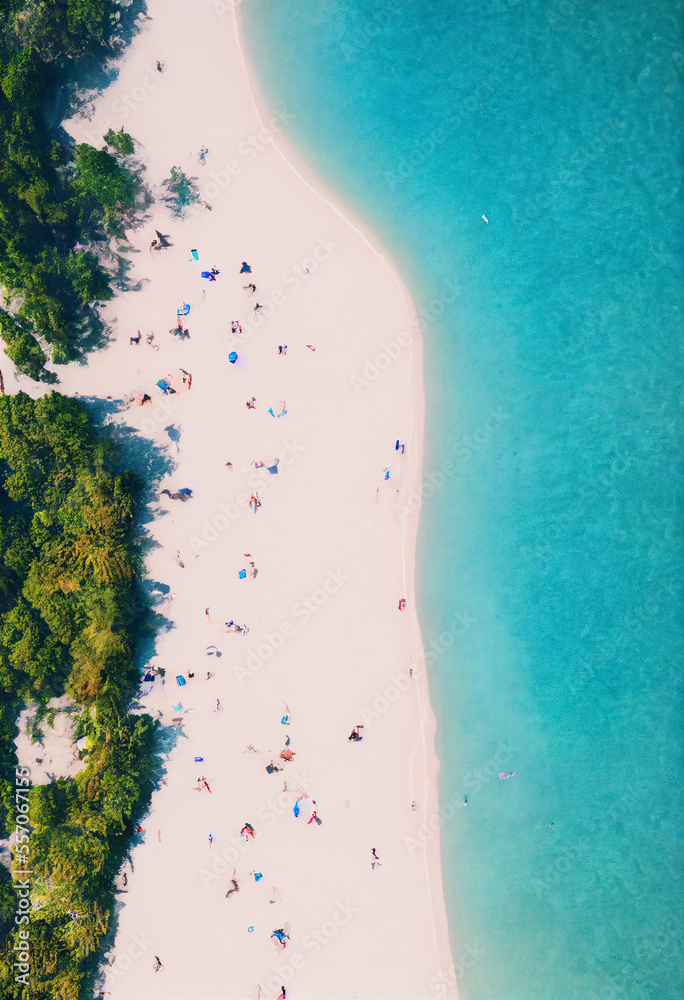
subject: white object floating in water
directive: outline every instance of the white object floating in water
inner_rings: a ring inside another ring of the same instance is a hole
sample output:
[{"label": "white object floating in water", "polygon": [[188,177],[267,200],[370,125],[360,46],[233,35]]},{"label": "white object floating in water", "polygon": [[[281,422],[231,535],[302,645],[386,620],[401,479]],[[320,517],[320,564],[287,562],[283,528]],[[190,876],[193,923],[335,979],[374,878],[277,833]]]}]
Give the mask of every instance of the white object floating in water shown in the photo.
[{"label": "white object floating in water", "polygon": [[482,219],[486,222],[484,223],[489,223],[489,222],[488,218],[484,215],[482,215]]}]

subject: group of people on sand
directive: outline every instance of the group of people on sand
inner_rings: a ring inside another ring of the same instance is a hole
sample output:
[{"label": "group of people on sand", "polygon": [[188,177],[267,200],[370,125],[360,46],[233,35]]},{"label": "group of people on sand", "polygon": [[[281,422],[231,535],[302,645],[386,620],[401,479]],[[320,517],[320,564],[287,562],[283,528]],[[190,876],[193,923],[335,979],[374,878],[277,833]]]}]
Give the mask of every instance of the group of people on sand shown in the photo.
[{"label": "group of people on sand", "polygon": [[[288,925],[274,929],[270,936],[277,951],[286,949],[290,937]],[[238,579],[256,578],[258,571],[250,553],[245,553],[246,562],[238,572]],[[289,737],[281,754],[283,764],[276,766],[273,761],[266,769],[269,773],[280,772],[294,757],[294,753],[289,747],[290,741]],[[304,814],[306,826],[321,825],[316,799],[311,799],[309,809]],[[293,814],[296,819],[300,817],[304,801],[309,798],[306,791],[293,791],[294,799]],[[241,891],[240,880],[234,869],[225,892],[225,898],[229,899]],[[225,631],[248,635],[249,628],[230,619],[224,622]],[[257,836],[254,826],[246,821],[240,831],[240,837],[247,843],[254,840]],[[192,497],[192,490],[184,488],[175,492],[168,490],[162,491],[171,499],[178,499],[185,502]],[[363,739],[363,724],[355,724],[347,738],[350,743],[360,743]],[[193,790],[212,792],[208,778],[203,774],[198,776]],[[279,419],[287,414],[286,400],[280,400],[279,412],[272,406],[265,412]],[[249,501],[249,507],[257,514],[262,502],[258,493],[253,492]],[[371,870],[382,866],[377,852],[374,846],[371,850]],[[242,289],[252,296],[257,293],[257,285],[251,280]],[[233,319],[230,325],[234,334],[242,334],[242,328],[238,319]],[[258,409],[255,395],[246,401],[246,407],[251,410]],[[240,267],[240,274],[251,274],[251,266],[244,260]],[[275,903],[282,899],[280,892],[274,887],[270,902]],[[290,722],[290,713],[287,707],[281,722],[287,726]],[[193,378],[189,373],[181,372],[189,389]],[[208,150],[204,146],[200,152],[200,163],[204,164]],[[253,871],[249,873],[256,882],[262,879],[262,872]],[[286,355],[288,348],[287,344],[278,346],[278,355]],[[287,990],[283,984],[278,1000],[287,1000]],[[164,968],[161,961],[155,956],[155,973]],[[214,712],[224,711],[220,699],[217,697]],[[213,268],[206,276],[213,281],[219,272]],[[214,841],[213,832],[208,834],[208,844],[211,849]],[[141,335],[139,330],[136,338],[131,337],[131,343],[139,344]],[[179,310],[179,328],[183,326],[181,310]],[[205,610],[205,620],[210,621],[208,606]],[[206,674],[207,681],[215,675],[210,670]],[[264,466],[264,462],[254,462],[255,467]],[[257,996],[261,997],[261,987],[257,987]],[[194,673],[188,670],[188,678],[194,677]],[[306,345],[314,352],[314,345]],[[182,720],[178,720],[177,724],[182,727]],[[286,781],[283,790],[288,790]],[[219,656],[218,649],[212,648]],[[257,302],[255,309],[261,308]],[[181,558],[178,552],[177,561]]]}]

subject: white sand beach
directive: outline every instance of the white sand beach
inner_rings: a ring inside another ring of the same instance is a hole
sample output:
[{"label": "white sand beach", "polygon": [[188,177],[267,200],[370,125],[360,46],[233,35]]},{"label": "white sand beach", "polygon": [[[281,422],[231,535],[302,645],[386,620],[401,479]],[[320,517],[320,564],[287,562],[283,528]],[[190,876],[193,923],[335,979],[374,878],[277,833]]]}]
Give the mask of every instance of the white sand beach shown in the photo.
[{"label": "white sand beach", "polygon": [[[152,545],[146,563],[148,578],[170,588],[158,610],[170,620],[148,665],[164,669],[142,703],[157,713],[176,742],[165,761],[166,775],[134,848],[103,985],[113,1000],[277,998],[284,984],[291,999],[455,997],[440,868],[434,731],[414,598],[414,553],[418,513],[398,516],[420,484],[423,413],[421,341],[410,303],[390,265],[354,218],[319,184],[280,133],[289,108],[275,116],[255,104],[231,5],[200,0],[153,0],[114,83],[96,102],[91,120],[77,119],[67,126],[77,140],[99,144],[109,126],[132,133],[155,201],[143,226],[127,233],[132,244],[130,280],[142,289],[118,294],[101,313],[114,332],[112,343],[83,365],[60,369],[60,391],[111,401],[114,420],[160,448],[174,466],[160,488],[193,490],[187,503],[162,495],[144,522]],[[210,209],[194,204],[183,221],[173,219],[160,185],[174,164],[195,178]],[[187,340],[171,334],[181,304],[188,303]],[[3,360],[6,389],[36,392],[23,377],[18,383]],[[170,237],[169,250],[149,251],[156,228]],[[163,397],[154,384],[169,375],[177,393]],[[143,391],[153,398],[144,407],[120,402]],[[277,952],[271,932],[284,928],[287,948]],[[276,475],[251,464],[279,459]],[[230,620],[249,628],[247,635],[226,631]],[[246,822],[254,827],[254,841],[240,836]],[[220,272],[212,282],[199,276],[214,266]],[[279,759],[288,737],[293,761]],[[358,722],[363,740],[347,741]],[[239,891],[226,898],[234,872]],[[255,512],[248,503],[254,493],[262,505]],[[179,369],[193,375],[189,392]],[[196,790],[201,775],[212,790]],[[284,770],[267,774],[272,759]],[[179,688],[175,677],[195,675]],[[371,868],[373,847],[381,865]]]}]

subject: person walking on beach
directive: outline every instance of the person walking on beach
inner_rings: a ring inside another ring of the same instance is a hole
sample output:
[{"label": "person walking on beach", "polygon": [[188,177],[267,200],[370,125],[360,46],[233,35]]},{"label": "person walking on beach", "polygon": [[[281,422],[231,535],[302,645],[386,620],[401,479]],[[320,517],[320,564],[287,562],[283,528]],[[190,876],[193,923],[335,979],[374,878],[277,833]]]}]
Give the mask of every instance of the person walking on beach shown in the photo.
[{"label": "person walking on beach", "polygon": [[216,702],[216,707],[215,711],[217,712],[222,711],[222,706],[220,701],[217,697]]},{"label": "person walking on beach", "polygon": [[377,866],[381,866],[381,864],[375,848],[372,848],[372,856],[371,865],[373,871]]},{"label": "person walking on beach", "polygon": [[154,971],[157,972],[164,968],[158,956],[155,956],[155,958]]},{"label": "person walking on beach", "polygon": [[281,985],[281,992],[278,998],[278,1000],[287,1000],[287,993],[285,985]]},{"label": "person walking on beach", "polygon": [[208,837],[209,846],[211,849],[213,842],[213,835],[211,832]]},{"label": "person walking on beach", "polygon": [[312,800],[312,804],[314,807],[312,811],[311,815],[308,821],[307,820],[307,825],[311,824],[315,820],[317,819],[316,800]]}]

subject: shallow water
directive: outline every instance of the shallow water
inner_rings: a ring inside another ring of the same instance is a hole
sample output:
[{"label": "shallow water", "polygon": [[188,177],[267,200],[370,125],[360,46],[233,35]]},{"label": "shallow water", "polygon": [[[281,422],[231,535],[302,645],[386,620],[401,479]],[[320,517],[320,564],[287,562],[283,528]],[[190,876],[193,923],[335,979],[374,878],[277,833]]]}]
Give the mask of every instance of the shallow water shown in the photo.
[{"label": "shallow water", "polygon": [[462,997],[474,1000],[583,1000],[601,997],[680,998],[684,993],[679,951],[681,935],[681,686],[677,655],[682,646],[681,517],[676,508],[681,441],[682,308],[681,11],[677,4],[557,0],[402,0],[398,2],[254,0],[244,6],[247,38],[268,102],[292,115],[287,131],[322,175],[390,245],[424,320],[427,421],[425,495],[419,544],[420,617],[426,646],[432,654],[431,687],[438,724],[441,803],[468,801],[468,808],[449,809],[442,828],[442,851],[450,929]]}]

